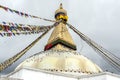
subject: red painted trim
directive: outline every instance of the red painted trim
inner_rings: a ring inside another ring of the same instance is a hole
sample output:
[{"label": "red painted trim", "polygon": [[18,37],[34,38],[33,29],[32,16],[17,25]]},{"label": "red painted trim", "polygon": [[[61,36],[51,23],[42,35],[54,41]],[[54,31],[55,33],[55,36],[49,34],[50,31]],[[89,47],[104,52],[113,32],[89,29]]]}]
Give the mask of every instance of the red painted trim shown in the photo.
[{"label": "red painted trim", "polygon": [[53,45],[51,44],[47,44],[49,45],[46,45],[44,50],[46,50],[50,49]]}]

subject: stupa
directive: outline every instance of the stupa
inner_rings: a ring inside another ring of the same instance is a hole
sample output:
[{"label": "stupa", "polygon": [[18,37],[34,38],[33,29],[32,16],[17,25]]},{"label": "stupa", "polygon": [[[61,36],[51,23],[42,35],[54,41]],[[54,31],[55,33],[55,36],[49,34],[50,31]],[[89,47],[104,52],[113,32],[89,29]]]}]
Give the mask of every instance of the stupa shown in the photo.
[{"label": "stupa", "polygon": [[66,22],[68,21],[67,11],[64,9],[63,8],[61,3],[59,10],[58,8],[55,12],[55,17],[56,21],[58,20],[62,20],[54,29],[48,41],[46,46],[45,47],[44,51],[34,55],[30,57],[21,63],[16,69],[16,70],[22,68],[26,67],[38,69],[52,72],[56,72],[70,74],[89,74],[98,73],[102,72],[101,68],[94,63],[90,60],[82,55],[80,53],[76,52],[76,46],[66,26]]},{"label": "stupa", "polygon": [[77,49],[75,44],[67,28],[66,23],[68,20],[67,11],[64,9],[63,8],[61,3],[59,10],[58,8],[55,13],[55,17],[56,21],[60,21],[60,23],[56,26],[55,27],[46,45],[45,46],[44,51],[38,53],[33,55],[25,60],[17,66],[17,68],[12,72],[0,78],[0,79],[5,80],[43,80],[120,80],[120,76],[112,73],[107,72],[103,72],[99,66],[98,66],[86,57],[77,52]]}]

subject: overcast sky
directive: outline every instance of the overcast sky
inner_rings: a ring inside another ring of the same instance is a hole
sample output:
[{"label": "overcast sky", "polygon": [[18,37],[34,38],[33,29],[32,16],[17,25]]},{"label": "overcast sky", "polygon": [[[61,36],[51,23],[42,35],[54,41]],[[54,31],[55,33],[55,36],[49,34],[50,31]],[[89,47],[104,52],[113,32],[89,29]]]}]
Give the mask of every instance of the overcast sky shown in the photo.
[{"label": "overcast sky", "polygon": [[[93,40],[117,56],[120,57],[120,35],[119,37],[120,31],[120,0],[0,0],[0,5],[6,6],[12,9],[13,9],[24,12],[34,15],[44,18],[50,19],[54,19],[54,13],[56,9],[58,9],[60,3],[63,3],[63,7],[67,10],[69,18],[69,20],[68,22],[78,29],[80,31],[91,38]],[[35,34],[31,35],[25,35],[9,37],[1,37],[0,35],[0,62],[2,62],[7,59],[11,57],[23,49],[38,37],[41,34]],[[70,30],[71,35],[72,35],[75,42],[77,44],[78,52],[81,52],[81,54],[87,57],[100,66],[103,70],[107,70],[111,72],[120,73],[118,72],[114,69],[107,63],[96,53],[86,44],[72,31]],[[0,23],[4,22],[3,21],[7,22],[20,23],[24,24],[41,25],[49,25],[54,23],[43,21],[43,20],[27,18],[21,17],[15,14],[8,12],[3,11],[5,10],[0,9]],[[32,55],[41,51],[43,51],[44,46],[45,46],[50,35],[48,34],[41,40],[18,61],[11,66],[7,69],[2,72],[3,73],[7,73],[15,69],[15,68],[20,62],[24,60],[31,55]],[[49,34],[51,32],[50,30]]]}]

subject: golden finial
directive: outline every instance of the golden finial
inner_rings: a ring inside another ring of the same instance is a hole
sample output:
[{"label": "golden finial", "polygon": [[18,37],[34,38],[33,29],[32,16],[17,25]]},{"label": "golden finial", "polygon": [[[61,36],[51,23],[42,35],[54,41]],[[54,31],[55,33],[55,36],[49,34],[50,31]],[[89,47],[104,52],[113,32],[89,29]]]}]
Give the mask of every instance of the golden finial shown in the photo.
[{"label": "golden finial", "polygon": [[62,3],[60,3],[59,10],[58,8],[55,12],[55,18],[56,20],[60,20],[61,18],[65,23],[68,19],[67,12],[65,9],[63,9]]},{"label": "golden finial", "polygon": [[60,5],[60,9],[63,9],[62,2]]}]

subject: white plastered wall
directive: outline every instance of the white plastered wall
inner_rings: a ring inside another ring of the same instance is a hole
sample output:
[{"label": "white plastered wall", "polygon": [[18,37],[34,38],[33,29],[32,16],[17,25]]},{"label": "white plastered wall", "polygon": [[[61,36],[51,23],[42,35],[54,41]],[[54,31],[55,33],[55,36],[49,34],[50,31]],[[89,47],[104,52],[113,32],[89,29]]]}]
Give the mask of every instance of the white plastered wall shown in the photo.
[{"label": "white plastered wall", "polygon": [[11,78],[16,78],[26,80],[120,80],[120,75],[118,75],[110,73],[104,73],[106,72],[90,75],[80,75],[82,76],[78,75],[62,74],[54,73],[56,72],[51,73],[38,70],[30,69],[22,68],[24,69],[21,69],[12,73],[7,76]]}]

